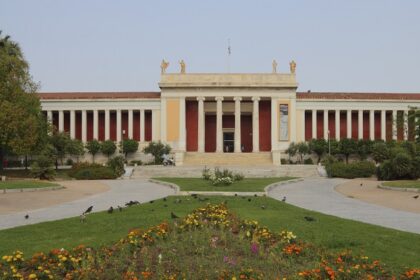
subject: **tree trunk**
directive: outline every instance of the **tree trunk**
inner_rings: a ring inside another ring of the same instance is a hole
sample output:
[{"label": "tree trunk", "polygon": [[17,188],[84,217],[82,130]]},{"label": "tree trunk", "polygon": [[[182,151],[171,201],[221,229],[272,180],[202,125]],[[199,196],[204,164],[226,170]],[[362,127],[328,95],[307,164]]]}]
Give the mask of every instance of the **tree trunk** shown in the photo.
[{"label": "tree trunk", "polygon": [[3,147],[0,147],[0,171],[4,170],[3,169],[4,154],[3,153]]},{"label": "tree trunk", "polygon": [[28,170],[28,157],[29,156],[25,155],[25,170]]}]

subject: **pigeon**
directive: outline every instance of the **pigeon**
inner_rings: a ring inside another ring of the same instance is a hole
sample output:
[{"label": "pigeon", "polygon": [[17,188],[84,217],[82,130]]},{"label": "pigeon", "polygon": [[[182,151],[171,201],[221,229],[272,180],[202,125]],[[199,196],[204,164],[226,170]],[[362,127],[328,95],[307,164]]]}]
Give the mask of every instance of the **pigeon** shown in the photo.
[{"label": "pigeon", "polygon": [[261,205],[261,209],[264,210],[266,209],[266,206],[265,205]]},{"label": "pigeon", "polygon": [[419,197],[419,195],[417,195],[413,196],[414,199],[418,199]]},{"label": "pigeon", "polygon": [[122,207],[118,205],[117,207],[120,212],[124,211],[123,210],[123,208]]},{"label": "pigeon", "polygon": [[167,200],[166,196],[164,199],[163,197],[163,201],[167,201]]},{"label": "pigeon", "polygon": [[177,204],[182,202],[182,200],[178,198],[175,200],[175,204],[176,202]]},{"label": "pigeon", "polygon": [[286,196],[284,196],[282,200],[282,202],[286,202]]},{"label": "pigeon", "polygon": [[255,194],[254,193],[254,197],[257,197],[259,195]]},{"label": "pigeon", "polygon": [[190,195],[192,196],[190,197],[194,197],[192,198],[196,199],[198,198],[198,195],[194,193]]},{"label": "pigeon", "polygon": [[138,201],[134,201],[130,200],[129,202],[125,203],[126,206],[130,206],[140,204]]},{"label": "pigeon", "polygon": [[309,222],[317,221],[316,220],[316,219],[312,217],[308,216],[304,216],[304,219]]},{"label": "pigeon", "polygon": [[114,209],[112,206],[106,211],[110,214],[112,214]]},{"label": "pigeon", "polygon": [[85,214],[91,213],[91,212],[93,208],[93,206],[91,206],[87,208],[85,212],[82,213]]},{"label": "pigeon", "polygon": [[81,223],[85,223],[86,219],[86,216],[83,212],[80,216],[80,221]]},{"label": "pigeon", "polygon": [[155,202],[153,201],[152,199],[150,202],[151,204]]},{"label": "pigeon", "polygon": [[234,196],[237,197],[238,195],[236,192]]},{"label": "pigeon", "polygon": [[29,215],[27,213],[24,217],[26,218],[24,219],[28,219],[29,217]]},{"label": "pigeon", "polygon": [[177,215],[172,212],[171,213],[171,219],[175,219],[179,218]]},{"label": "pigeon", "polygon": [[248,202],[251,202],[251,198],[248,198]]}]

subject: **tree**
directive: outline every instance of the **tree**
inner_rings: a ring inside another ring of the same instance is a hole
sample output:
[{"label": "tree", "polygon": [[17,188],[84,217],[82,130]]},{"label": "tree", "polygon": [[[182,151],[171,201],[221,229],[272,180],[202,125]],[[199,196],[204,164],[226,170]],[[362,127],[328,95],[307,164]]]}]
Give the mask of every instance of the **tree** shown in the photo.
[{"label": "tree", "polygon": [[291,160],[291,157],[295,156],[297,152],[297,147],[295,143],[293,141],[292,144],[291,142],[289,146],[285,151],[285,153],[288,154],[289,160],[289,164]]},{"label": "tree", "polygon": [[345,139],[341,139],[339,143],[339,153],[345,156],[346,162],[347,164],[348,162],[349,157],[351,154],[355,154],[357,151],[357,143],[354,139],[348,138],[343,138]]},{"label": "tree", "polygon": [[116,150],[116,146],[114,142],[111,140],[106,140],[101,143],[101,150],[103,154],[107,155],[107,156],[109,160],[110,156],[114,154]]},{"label": "tree", "polygon": [[82,141],[81,141],[77,139],[70,139],[70,140],[66,148],[66,153],[72,156],[75,156],[77,160],[78,163],[79,161],[79,157],[85,154],[85,149]]},{"label": "tree", "polygon": [[373,142],[370,140],[369,140],[362,139],[358,141],[357,146],[357,153],[360,159],[363,160],[364,160],[371,154],[372,150]]},{"label": "tree", "polygon": [[138,143],[136,140],[130,139],[125,139],[120,143],[120,147],[126,158],[128,154],[133,153],[135,153],[138,149],[139,144]]},{"label": "tree", "polygon": [[162,156],[165,154],[169,154],[171,150],[171,147],[168,145],[167,144],[165,145],[160,141],[157,142],[153,141],[149,143],[149,145],[143,148],[143,152],[147,154],[152,154],[154,157],[154,163],[156,164],[160,164],[164,161],[163,160]]},{"label": "tree", "polygon": [[54,161],[55,155],[54,156],[55,151],[54,147],[51,145],[46,145],[44,148],[37,157],[36,161],[31,165],[31,174],[36,178],[47,180],[53,179],[56,173],[55,172],[53,168]]},{"label": "tree", "polygon": [[92,161],[95,162],[94,158],[96,154],[100,152],[101,150],[101,146],[100,142],[95,139],[92,140],[87,142],[85,147],[90,154],[92,155]]},{"label": "tree", "polygon": [[56,158],[56,169],[58,169],[58,161],[59,159],[62,166],[64,157],[65,156],[68,149],[68,147],[71,141],[69,134],[65,132],[62,132],[54,131],[53,134],[50,139],[50,142],[54,148],[54,154]]},{"label": "tree", "polygon": [[326,151],[327,143],[325,140],[326,139],[312,139],[309,143],[309,147],[310,151],[315,153],[318,157],[317,163],[319,163],[320,162],[323,155]]},{"label": "tree", "polygon": [[390,151],[387,145],[383,142],[378,142],[372,145],[372,156],[376,163],[381,163],[388,159],[390,159]]},{"label": "tree", "polygon": [[296,144],[296,149],[298,154],[299,154],[300,158],[300,162],[302,165],[304,157],[304,156],[309,153],[309,147],[307,143],[305,142],[300,142]]},{"label": "tree", "polygon": [[37,86],[33,81],[29,73],[29,65],[25,60],[18,44],[10,40],[10,36],[2,37],[0,32],[0,170],[2,170],[4,158],[7,150],[19,155],[27,155],[35,148],[40,136],[44,131],[40,128],[42,125],[42,117],[39,98],[36,94]]}]

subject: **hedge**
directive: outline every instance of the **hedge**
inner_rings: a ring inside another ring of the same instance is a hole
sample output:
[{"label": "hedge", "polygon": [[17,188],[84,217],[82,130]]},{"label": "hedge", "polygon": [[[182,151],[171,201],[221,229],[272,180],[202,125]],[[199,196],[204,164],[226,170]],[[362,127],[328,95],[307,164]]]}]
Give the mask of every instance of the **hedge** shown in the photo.
[{"label": "hedge", "polygon": [[326,165],[326,170],[329,177],[335,177],[351,179],[356,178],[365,178],[370,177],[375,174],[376,168],[373,162],[365,161],[361,161],[359,162],[355,162],[347,164],[342,162],[334,162]]},{"label": "hedge", "polygon": [[117,178],[117,176],[111,168],[102,166],[100,167],[89,167],[80,169],[73,173],[72,171],[72,177],[79,180],[88,180],[109,179],[113,179]]}]

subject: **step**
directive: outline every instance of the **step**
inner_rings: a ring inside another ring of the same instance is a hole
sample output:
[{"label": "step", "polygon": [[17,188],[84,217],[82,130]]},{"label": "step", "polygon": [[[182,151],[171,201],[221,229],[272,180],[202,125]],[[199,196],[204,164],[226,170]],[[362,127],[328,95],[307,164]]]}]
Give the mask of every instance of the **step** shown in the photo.
[{"label": "step", "polygon": [[195,153],[189,152],[185,154],[183,164],[185,166],[207,165],[210,166],[224,166],[228,165],[243,166],[272,166],[272,157],[270,152],[252,153]]}]

